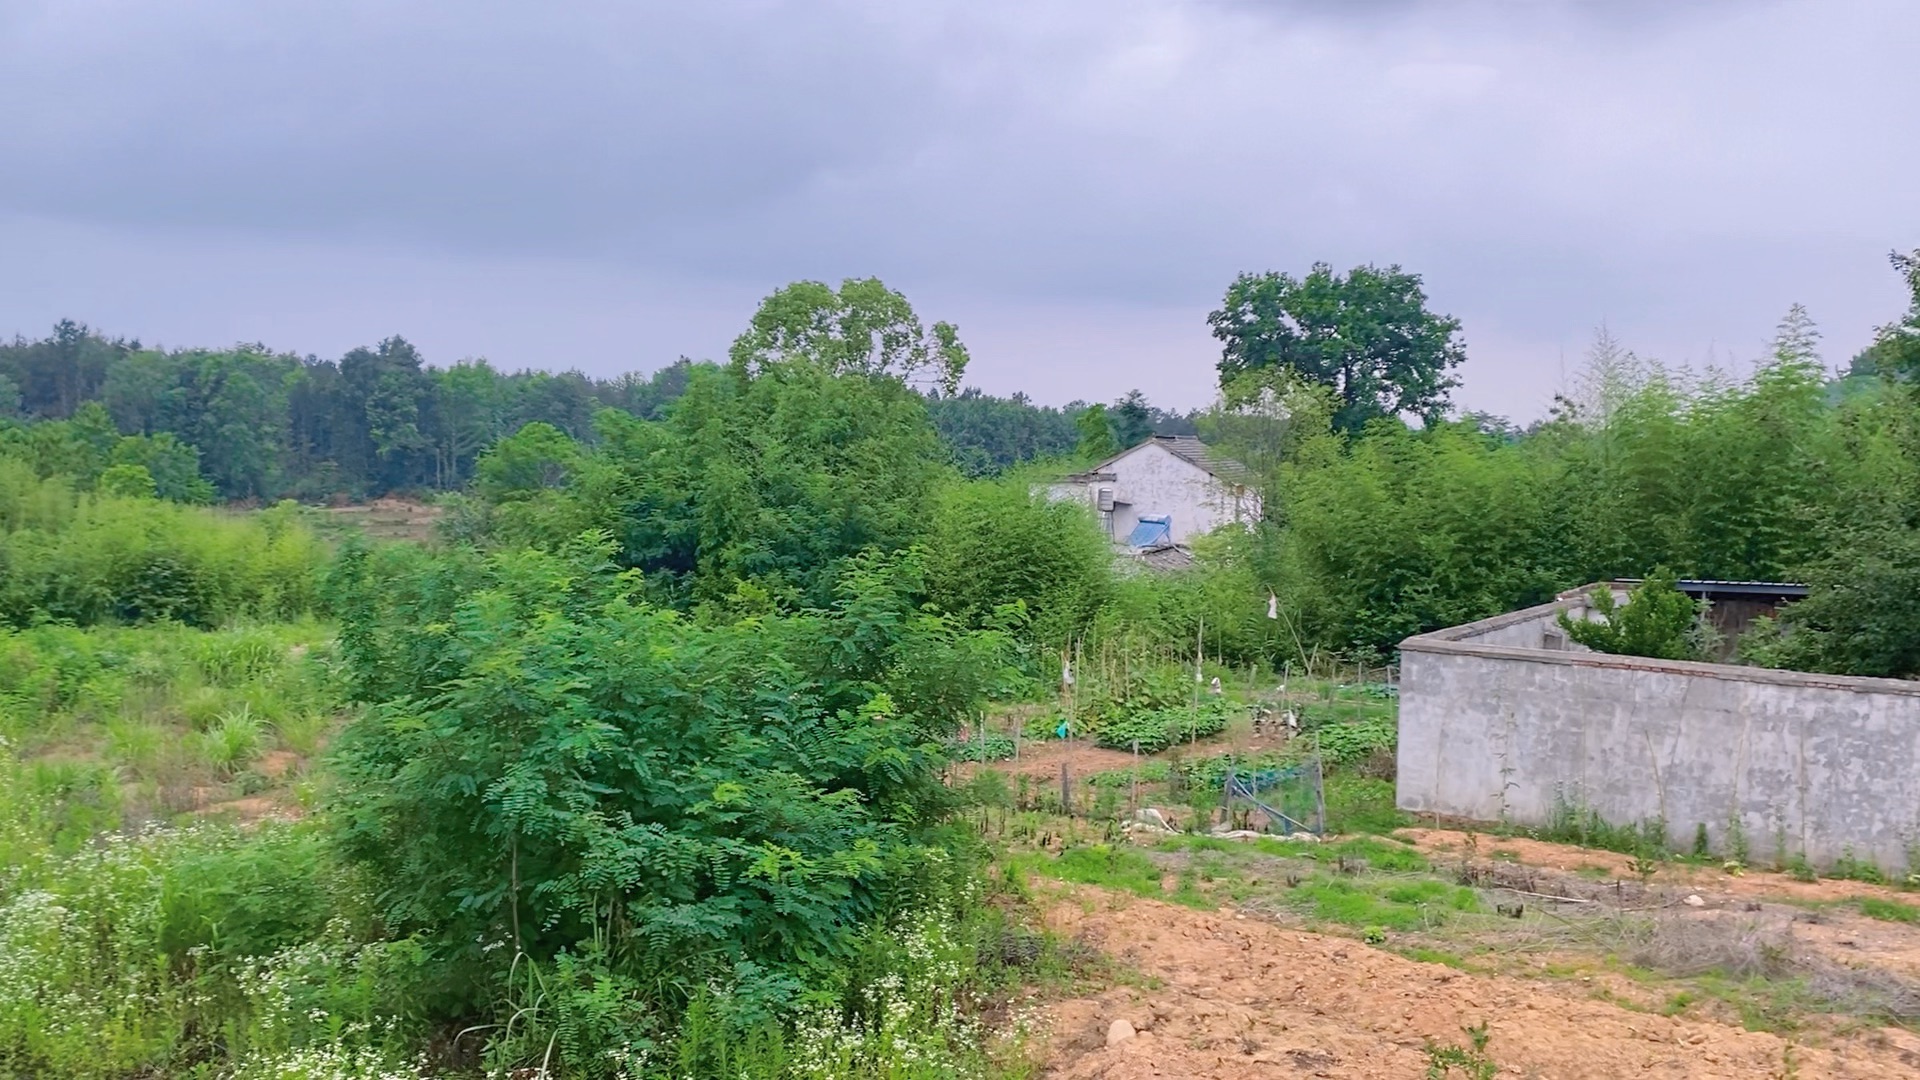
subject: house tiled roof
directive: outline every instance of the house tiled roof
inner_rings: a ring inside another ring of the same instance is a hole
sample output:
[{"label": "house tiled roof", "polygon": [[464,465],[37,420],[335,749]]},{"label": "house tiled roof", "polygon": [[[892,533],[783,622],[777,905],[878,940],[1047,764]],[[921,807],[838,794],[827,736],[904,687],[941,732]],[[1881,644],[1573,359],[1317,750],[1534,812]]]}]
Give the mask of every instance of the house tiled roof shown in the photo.
[{"label": "house tiled roof", "polygon": [[1250,471],[1241,463],[1218,454],[1196,437],[1183,435],[1175,436],[1154,435],[1150,440],[1164,447],[1177,456],[1221,479],[1236,484],[1250,484],[1252,477]]},{"label": "house tiled roof", "polygon": [[1196,437],[1184,435],[1172,436],[1154,435],[1145,441],[1111,456],[1083,473],[1074,474],[1066,479],[1078,482],[1114,479],[1109,467],[1121,458],[1145,445],[1156,444],[1223,481],[1238,485],[1250,485],[1255,481],[1251,471],[1239,462],[1218,454]]},{"label": "house tiled roof", "polygon": [[1186,546],[1168,543],[1141,551],[1137,557],[1146,568],[1160,572],[1169,572],[1187,569],[1195,565],[1195,560],[1190,550]]}]

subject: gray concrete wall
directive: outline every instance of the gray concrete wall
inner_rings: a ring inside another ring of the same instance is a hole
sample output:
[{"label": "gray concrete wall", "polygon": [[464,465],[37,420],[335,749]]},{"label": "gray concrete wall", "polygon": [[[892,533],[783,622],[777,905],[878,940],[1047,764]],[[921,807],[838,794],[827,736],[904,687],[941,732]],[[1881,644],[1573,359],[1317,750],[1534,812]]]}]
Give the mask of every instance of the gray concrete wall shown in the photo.
[{"label": "gray concrete wall", "polygon": [[1920,845],[1920,684],[1614,656],[1571,648],[1542,648],[1557,611],[1584,607],[1576,598],[1410,639],[1402,644],[1397,801],[1403,810],[1525,825],[1547,824],[1558,802],[1586,807],[1617,826],[1662,817],[1676,846],[1690,846],[1697,824],[1705,824],[1717,853],[1726,853],[1731,821],[1738,820],[1754,860],[1771,861],[1782,836],[1787,850],[1824,867],[1848,850],[1890,872],[1909,873],[1908,850]]}]

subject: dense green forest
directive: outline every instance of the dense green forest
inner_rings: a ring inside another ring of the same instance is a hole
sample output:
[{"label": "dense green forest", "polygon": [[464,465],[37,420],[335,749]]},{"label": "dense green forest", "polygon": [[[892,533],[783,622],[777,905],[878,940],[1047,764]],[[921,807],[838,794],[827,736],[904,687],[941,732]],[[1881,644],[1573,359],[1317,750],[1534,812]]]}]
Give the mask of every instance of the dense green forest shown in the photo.
[{"label": "dense green forest", "polygon": [[[87,489],[113,465],[146,467],[163,498],[193,502],[297,499],[309,502],[462,489],[473,479],[477,459],[491,444],[531,423],[542,423],[581,441],[596,439],[595,415],[609,408],[646,421],[662,418],[700,372],[719,366],[680,359],[649,374],[593,379],[577,371],[498,371],[481,358],[436,368],[412,345],[398,335],[333,359],[274,352],[259,344],[220,349],[145,349],[138,341],[109,338],[79,323],[64,320],[45,338],[0,344],[0,441],[46,476],[61,474]],[[929,384],[919,388],[951,462],[967,475],[990,475],[1024,461],[1073,453],[1085,435],[1076,422],[1089,406],[1076,402],[1061,408],[1038,406],[1019,393],[1007,398]],[[1149,433],[1193,433],[1193,415],[1161,411],[1135,390],[1102,409],[1117,445],[1130,445]],[[900,318],[897,295],[864,281],[855,300],[881,298],[871,319]],[[905,320],[875,334],[910,330]]]},{"label": "dense green forest", "polygon": [[[1081,828],[989,771],[957,783],[956,763],[997,754],[995,739],[1073,735],[1153,753],[1219,733],[1238,699],[1200,696],[1201,678],[1246,686],[1387,660],[1405,635],[1533,603],[1586,580],[1652,574],[1808,580],[1813,594],[1741,647],[1749,661],[1863,674],[1920,676],[1920,397],[1920,262],[1895,259],[1914,295],[1844,378],[1828,371],[1805,312],[1789,312],[1764,359],[1746,374],[1670,372],[1603,336],[1554,415],[1530,427],[1444,415],[1458,331],[1399,269],[1241,279],[1213,323],[1224,341],[1218,402],[1197,416],[1166,416],[1132,394],[1109,406],[1056,411],[957,390],[967,357],[958,335],[875,282],[793,285],[770,296],[723,362],[676,365],[644,381],[428,367],[398,338],[329,363],[252,351],[154,353],[68,327],[0,361],[21,419],[0,430],[0,1077],[325,1079],[439,1076],[1011,1077],[1029,1074],[1016,1026],[985,1030],[1027,988],[1072,974],[1075,952],[1032,926],[1020,866],[995,855],[988,823]],[[1188,572],[1127,573],[1086,510],[1035,497],[1034,478],[1186,422],[1249,469],[1264,494],[1265,520],[1202,539]],[[1334,829],[1393,828],[1391,689],[1364,679],[1308,714]],[[295,502],[255,510],[194,502],[449,487],[442,535],[430,544],[322,541]],[[1226,764],[1199,757],[1154,762],[1168,776],[1192,775],[1198,813]],[[287,811],[243,828],[220,823],[266,791]],[[1411,326],[1416,348],[1396,354],[1370,326]],[[1290,304],[1347,313],[1321,324],[1289,316]],[[1063,657],[1080,673],[1058,694]]]}]

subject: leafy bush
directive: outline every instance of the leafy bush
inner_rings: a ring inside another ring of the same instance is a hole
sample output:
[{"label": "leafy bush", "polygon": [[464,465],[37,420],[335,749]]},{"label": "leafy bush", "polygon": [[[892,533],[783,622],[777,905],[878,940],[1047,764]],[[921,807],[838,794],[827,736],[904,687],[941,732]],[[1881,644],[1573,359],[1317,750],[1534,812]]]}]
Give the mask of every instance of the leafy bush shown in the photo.
[{"label": "leafy bush", "polygon": [[952,739],[947,742],[948,753],[952,760],[960,762],[999,761],[1013,758],[1016,744],[1013,738],[997,732],[976,733],[967,739]]},{"label": "leafy bush", "polygon": [[1703,606],[1677,589],[1675,575],[1661,567],[1630,591],[1625,607],[1617,606],[1611,587],[1595,587],[1589,599],[1592,610],[1603,618],[1600,622],[1571,618],[1563,611],[1557,621],[1573,640],[1598,652],[1673,660],[1694,660],[1702,656],[1698,635],[1703,616]]},{"label": "leafy bush", "polygon": [[1397,720],[1393,718],[1373,717],[1352,722],[1320,726],[1312,732],[1323,760],[1329,766],[1351,765],[1362,761],[1377,752],[1393,750],[1397,742]]},{"label": "leafy bush", "polygon": [[8,472],[11,463],[0,457],[0,623],[21,627],[52,621],[84,626],[108,622],[174,621],[209,627],[240,618],[287,619],[315,612],[324,549],[288,506],[245,518],[143,498],[74,494],[58,480],[25,482]]},{"label": "leafy bush", "polygon": [[[410,600],[401,607],[356,555],[338,583],[350,622],[341,643],[362,685],[385,685],[392,694],[339,740],[337,829],[345,851],[381,883],[389,924],[422,935],[439,957],[472,968],[472,985],[487,986],[520,954],[551,976],[569,955],[592,964],[593,977],[640,986],[652,1001],[683,1005],[707,979],[733,979],[754,965],[805,969],[851,956],[859,927],[911,905],[955,865],[939,823],[952,797],[939,782],[944,740],[976,709],[992,670],[995,638],[956,630],[945,619],[914,610],[910,593],[881,562],[848,577],[833,611],[705,626],[632,599],[642,583],[608,565],[602,539],[562,556],[506,553],[473,567],[470,581],[435,595],[448,608],[430,619]],[[576,1055],[568,1067],[584,1072],[600,1065]],[[480,942],[507,942],[500,954],[486,954]]]},{"label": "leafy bush", "polygon": [[1156,753],[1176,744],[1214,735],[1225,729],[1232,708],[1223,699],[1208,696],[1197,706],[1152,707],[1100,722],[1096,735],[1097,745],[1115,749],[1131,749],[1137,742],[1140,753]]},{"label": "leafy bush", "polygon": [[1023,635],[1054,650],[1083,630],[1112,587],[1112,555],[1109,544],[1084,506],[1033,495],[1025,482],[1013,481],[952,483],[940,493],[924,548],[929,601],[972,625],[985,625],[1008,605],[1017,605],[1028,618]]}]

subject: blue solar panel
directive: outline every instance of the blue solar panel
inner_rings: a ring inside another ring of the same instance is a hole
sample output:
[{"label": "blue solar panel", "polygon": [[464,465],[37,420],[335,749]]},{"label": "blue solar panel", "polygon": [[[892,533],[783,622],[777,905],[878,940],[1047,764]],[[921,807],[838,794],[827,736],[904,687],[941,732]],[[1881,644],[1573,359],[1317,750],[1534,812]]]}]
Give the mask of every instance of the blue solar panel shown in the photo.
[{"label": "blue solar panel", "polygon": [[1144,548],[1171,542],[1170,531],[1170,517],[1146,517],[1142,516],[1128,537],[1128,546],[1136,548]]}]

